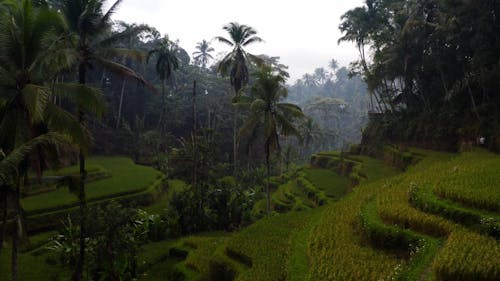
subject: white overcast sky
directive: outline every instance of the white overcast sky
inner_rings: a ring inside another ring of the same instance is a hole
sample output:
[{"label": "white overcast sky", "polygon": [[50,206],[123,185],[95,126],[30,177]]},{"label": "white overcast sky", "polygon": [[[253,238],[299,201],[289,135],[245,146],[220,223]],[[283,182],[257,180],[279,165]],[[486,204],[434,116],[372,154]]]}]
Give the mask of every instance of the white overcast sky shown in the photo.
[{"label": "white overcast sky", "polygon": [[[258,35],[266,41],[249,46],[247,50],[254,54],[266,54],[272,56],[279,56],[283,64],[288,65],[291,76],[291,82],[307,73],[311,73],[317,67],[327,67],[330,59],[335,58],[341,66],[346,66],[358,57],[357,51],[352,44],[344,43],[338,45],[337,40],[341,35],[338,29],[341,15],[350,9],[360,6],[365,2],[361,0],[257,0],[124,0],[114,16],[114,20],[121,20],[131,23],[145,23],[155,27],[163,34],[168,34],[171,40],[180,40],[180,45],[190,53],[194,52],[196,43],[204,39],[210,41],[216,36],[228,37],[222,26],[233,21],[251,26],[257,30]],[[213,41],[212,46],[215,50],[214,54],[228,51],[229,47]]]}]

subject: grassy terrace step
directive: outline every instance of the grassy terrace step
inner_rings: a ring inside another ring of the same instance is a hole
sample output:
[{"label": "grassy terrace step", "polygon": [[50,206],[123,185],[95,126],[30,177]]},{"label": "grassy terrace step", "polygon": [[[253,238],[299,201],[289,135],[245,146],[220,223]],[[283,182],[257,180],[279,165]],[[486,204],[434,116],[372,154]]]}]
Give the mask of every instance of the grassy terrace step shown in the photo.
[{"label": "grassy terrace step", "polygon": [[[454,171],[467,168],[466,162],[474,166],[491,166],[492,160],[500,157],[482,152],[457,155],[420,150],[418,153],[427,155],[416,166],[408,168],[407,172],[393,177],[376,181],[365,181],[350,194],[341,200],[327,207],[318,226],[314,229],[309,241],[309,250],[311,254],[311,270],[307,280],[392,280],[396,279],[411,280],[477,280],[500,280],[500,243],[495,239],[470,230],[446,218],[416,209],[409,202],[411,186],[434,186],[452,176]],[[399,249],[407,250],[406,245],[419,245],[424,247],[409,260],[402,256],[398,255],[398,251],[388,251],[392,242],[400,246]],[[375,208],[370,219],[371,236],[362,235],[367,229],[360,222],[358,214],[366,208]],[[373,240],[380,242],[379,248],[374,246]],[[373,198],[377,198],[369,206],[365,205]],[[378,235],[380,239],[372,239]]]},{"label": "grassy terrace step", "polygon": [[338,200],[347,193],[350,184],[349,180],[345,177],[337,174],[337,173],[327,169],[309,168],[304,169],[305,177],[314,185],[320,190],[324,192],[326,196],[332,199]]},{"label": "grassy terrace step", "polygon": [[345,153],[331,152],[321,152],[313,155],[311,158],[311,164],[314,166],[335,171],[339,174],[347,176],[353,184],[358,184],[362,182],[366,183],[397,174],[398,170],[393,167],[388,165],[381,160],[361,155],[350,155]]},{"label": "grassy terrace step", "polygon": [[402,229],[393,225],[388,225],[384,223],[377,213],[375,200],[371,200],[370,202],[363,206],[360,213],[360,217],[363,228],[368,239],[375,247],[388,250],[402,250],[408,253],[409,259],[395,276],[395,280],[421,280],[422,278],[429,277],[429,269],[432,263],[434,257],[440,248],[442,241],[436,238],[429,236],[420,234],[408,229]]},{"label": "grassy terrace step", "polygon": [[[143,206],[148,205],[155,201],[162,193],[164,188],[165,176],[161,176],[154,181],[150,186],[143,190],[135,193],[122,195],[118,194],[114,197],[111,197],[98,200],[94,200],[89,203],[89,207],[96,206],[100,204],[106,203],[112,200],[119,202],[125,205]],[[56,228],[60,226],[62,221],[66,219],[69,214],[74,218],[77,218],[79,207],[72,207],[70,208],[63,208],[59,210],[50,212],[37,214],[26,217],[28,231],[32,233],[37,232],[44,231]]]},{"label": "grassy terrace step", "polygon": [[[251,261],[251,267],[245,266],[241,266],[236,269],[238,273],[235,280],[257,280],[264,281],[285,280],[288,275],[288,260],[294,248],[294,241],[296,234],[308,227],[311,220],[318,210],[310,210],[312,211],[293,212],[267,217],[259,221],[231,237],[226,246],[225,252],[230,252],[237,253],[243,257],[248,257]],[[243,263],[250,264],[247,261]]]},{"label": "grassy terrace step", "polygon": [[[161,176],[161,173],[150,167],[142,166],[134,164],[132,160],[124,157],[93,157],[88,159],[89,165],[102,165],[112,177],[86,184],[87,200],[92,201],[99,200],[137,193],[145,190]],[[31,215],[54,211],[73,207],[79,204],[76,196],[70,193],[67,187],[54,191],[24,198],[21,201],[23,207],[27,214]]]},{"label": "grassy terrace step", "polygon": [[309,270],[309,262],[310,258],[309,254],[307,250],[307,242],[311,233],[314,228],[320,221],[323,210],[324,212],[324,207],[321,207],[312,211],[309,221],[306,227],[299,231],[295,232],[292,238],[292,248],[288,263],[287,270],[288,275],[286,280],[295,281],[301,281],[306,280],[307,274]]},{"label": "grassy terrace step", "polygon": [[309,239],[308,252],[311,259],[310,273],[307,280],[357,280],[361,281],[368,280],[388,280],[395,275],[396,266],[401,266],[402,262],[394,255],[370,246],[363,233],[358,214],[364,204],[377,193],[382,192],[384,186],[382,182],[373,182],[375,183],[361,185],[343,199],[327,206],[319,224],[313,231]]},{"label": "grassy terrace step", "polygon": [[[53,264],[49,265],[46,260],[56,261],[52,259],[49,253],[43,251],[39,253],[36,250],[28,252],[20,253],[19,258],[19,280],[40,281],[65,281],[71,279],[71,271]],[[3,249],[0,255],[0,281],[9,281],[11,274],[11,249],[9,247]]]},{"label": "grassy terrace step", "polygon": [[461,160],[457,159],[453,168],[446,171],[447,176],[436,183],[433,187],[433,192],[440,197],[444,199],[450,199],[471,208],[485,209],[490,211],[500,213],[500,174],[499,170],[500,164],[500,157],[482,150],[479,150],[474,153],[465,153],[466,157]]},{"label": "grassy terrace step", "polygon": [[438,280],[463,281],[477,280],[480,281],[495,281],[500,280],[500,243],[493,238],[463,229],[458,229],[451,233],[442,248],[438,253],[433,263],[433,269]]},{"label": "grassy terrace step", "polygon": [[474,230],[491,236],[497,239],[500,239],[500,214],[494,213],[468,208],[449,200],[443,200],[433,194],[429,188],[414,186],[410,191],[410,203],[415,207],[423,211],[442,216],[455,222],[466,226]]},{"label": "grassy terrace step", "polygon": [[325,204],[329,201],[324,191],[319,188],[307,179],[304,173],[300,173],[302,174],[297,178],[297,183],[298,187],[302,189],[310,200],[314,202],[315,205],[319,205],[320,206]]},{"label": "grassy terrace step", "polygon": [[[79,170],[77,166],[73,166],[54,171],[49,171],[45,172],[42,178],[42,183],[38,184],[36,178],[30,175],[30,183],[35,183],[24,187],[23,192],[23,197],[35,196],[36,195],[56,191],[57,188],[56,183],[59,178],[63,176],[70,175],[75,176],[79,175]],[[87,183],[111,177],[111,176],[105,168],[100,165],[88,165],[86,168],[87,174],[86,183]]]}]

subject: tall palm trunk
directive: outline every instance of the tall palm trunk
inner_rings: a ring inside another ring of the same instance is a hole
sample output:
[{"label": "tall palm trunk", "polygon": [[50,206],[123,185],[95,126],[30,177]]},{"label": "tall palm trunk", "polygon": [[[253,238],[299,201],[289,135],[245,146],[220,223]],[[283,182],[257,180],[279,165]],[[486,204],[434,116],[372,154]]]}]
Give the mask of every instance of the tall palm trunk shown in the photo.
[{"label": "tall palm trunk", "polygon": [[237,108],[234,108],[233,123],[233,176],[236,176],[237,170],[237,166],[238,156],[237,158],[238,151],[237,134],[238,126],[238,122],[239,112]]},{"label": "tall palm trunk", "polygon": [[[1,254],[3,247],[3,246],[5,239],[7,223],[7,193],[6,191],[2,191],[1,193],[2,207],[2,225],[0,235],[0,254]],[[1,188],[5,188],[7,187],[3,187]]]},{"label": "tall palm trunk", "polygon": [[270,191],[270,139],[269,139],[267,140],[266,141],[265,151],[266,155],[266,160],[267,178],[266,185],[267,203],[267,214],[269,215],[271,211]]},{"label": "tall palm trunk", "polygon": [[122,108],[123,104],[124,94],[125,89],[126,81],[127,80],[123,79],[121,91],[119,104],[118,113],[117,121],[116,125],[116,129],[118,129],[120,125],[121,120]]},{"label": "tall palm trunk", "polygon": [[197,84],[195,79],[193,82],[192,107],[192,122],[193,152],[193,160],[194,164],[193,171],[193,186],[196,187],[197,181],[197,151],[196,124],[196,90]]},{"label": "tall palm trunk", "polygon": [[164,78],[161,82],[162,91],[161,98],[161,110],[160,117],[158,121],[158,129],[160,130],[160,134],[163,140],[164,132],[164,125],[163,119],[165,116],[166,112],[165,89],[165,84],[166,82]]},{"label": "tall palm trunk", "polygon": [[20,178],[18,177],[17,179],[15,193],[15,198],[14,202],[15,206],[14,224],[15,224],[13,233],[12,238],[12,247],[11,270],[11,281],[18,281],[18,247],[19,239],[21,235],[21,230],[22,226],[21,221],[21,216],[20,193]]},{"label": "tall palm trunk", "polygon": [[[74,272],[72,278],[73,281],[78,281],[82,280],[83,271],[85,255],[85,250],[86,226],[87,208],[85,190],[85,182],[87,174],[85,167],[85,157],[82,149],[80,146],[79,153],[79,161],[80,183],[79,201],[80,215],[80,223],[79,252],[79,258]],[[86,84],[86,67],[84,63],[79,64],[79,83],[83,85]],[[78,109],[78,120],[81,125],[83,125],[84,119],[84,113],[82,109]]]}]

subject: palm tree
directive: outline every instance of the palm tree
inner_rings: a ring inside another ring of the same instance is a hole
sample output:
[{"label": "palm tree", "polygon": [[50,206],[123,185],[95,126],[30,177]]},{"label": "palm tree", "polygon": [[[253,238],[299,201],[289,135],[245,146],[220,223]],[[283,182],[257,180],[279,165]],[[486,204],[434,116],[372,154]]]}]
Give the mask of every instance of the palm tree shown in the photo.
[{"label": "palm tree", "polygon": [[308,147],[313,143],[317,141],[321,138],[322,134],[322,132],[320,126],[315,122],[313,118],[309,117],[305,119],[305,121],[300,125],[300,129],[302,133],[303,142],[304,146]]},{"label": "palm tree", "polygon": [[20,179],[24,173],[24,168],[30,156],[42,146],[56,146],[62,143],[67,143],[68,139],[60,134],[52,132],[40,135],[20,145],[5,156],[0,162],[0,188],[3,190],[9,190],[15,198],[13,203],[15,212],[14,221],[15,229],[12,235],[12,259],[11,280],[16,281],[18,280],[18,243],[23,231],[23,225],[21,218],[20,189],[21,182]]},{"label": "palm tree", "polygon": [[198,50],[193,53],[193,56],[196,64],[202,66],[202,68],[206,68],[207,65],[210,59],[214,59],[210,53],[214,51],[214,50],[211,46],[210,48],[210,43],[205,40],[201,42],[197,43],[196,49]]},{"label": "palm tree", "polygon": [[[136,35],[144,30],[142,26],[134,28],[126,29],[122,32],[112,33],[109,32],[111,25],[111,17],[122,1],[120,0],[115,1],[105,13],[103,9],[105,0],[52,0],[51,4],[62,13],[68,27],[70,36],[72,43],[75,47],[74,51],[78,70],[78,82],[82,85],[86,84],[86,75],[88,70],[92,65],[97,64],[119,75],[129,77],[139,81],[153,88],[150,84],[145,81],[141,76],[131,69],[113,61],[109,58],[126,56],[130,51],[114,47],[117,43],[125,39]],[[86,225],[86,198],[84,185],[87,173],[85,167],[85,157],[84,150],[80,148],[79,159],[80,172],[81,180],[80,197],[80,248],[79,259],[72,279],[78,281],[82,279],[85,251]],[[85,112],[82,108],[78,108],[78,121],[83,124]]]},{"label": "palm tree", "polygon": [[[44,8],[36,8],[31,0],[5,2],[8,7],[0,17],[0,84],[2,109],[0,111],[0,149],[10,155],[24,144],[52,131],[67,133],[82,149],[86,149],[90,140],[89,134],[70,113],[58,107],[51,102],[51,97],[55,96],[66,99],[86,110],[98,112],[102,110],[102,97],[100,92],[81,85],[52,83],[51,85],[43,85],[44,81],[53,79],[61,70],[69,67],[72,63],[71,56],[67,56],[63,38],[60,34],[64,25],[62,19],[58,13]],[[12,280],[17,280],[17,245],[19,237],[23,234],[22,209],[20,204],[21,176],[26,176],[28,168],[28,157],[38,163],[35,170],[40,171],[43,154],[45,150],[36,142],[32,142],[36,153],[32,155],[23,155],[23,161],[17,166],[18,171],[11,182],[15,218],[18,226],[13,233]]]},{"label": "palm tree", "polygon": [[323,85],[329,78],[330,80],[330,75],[323,67],[319,67],[314,70],[314,78],[317,80],[318,84]]},{"label": "palm tree", "polygon": [[[218,64],[218,70],[221,74],[225,75],[229,74],[231,86],[233,87],[235,95],[236,97],[242,88],[249,82],[249,73],[247,65],[249,63],[261,64],[261,59],[245,51],[243,48],[248,46],[254,43],[263,41],[260,37],[256,36],[257,32],[256,30],[249,26],[240,24],[235,22],[231,22],[222,28],[229,33],[230,39],[219,36],[215,38],[217,40],[233,48]],[[233,165],[234,171],[236,171],[237,153],[237,134],[238,112],[235,108],[233,123]]]},{"label": "palm tree", "polygon": [[[133,59],[134,60],[140,63],[143,63],[145,59],[145,55],[142,51],[134,49],[133,48],[139,45],[141,41],[141,36],[131,36],[125,39],[121,42],[121,46],[120,51],[125,55],[122,59],[122,64],[126,66],[131,64]],[[154,28],[147,25],[130,24],[123,22],[119,22],[118,26],[123,29],[122,33],[128,30],[142,30],[148,33],[140,35],[152,36],[156,32]],[[117,130],[120,126],[123,104],[125,93],[125,87],[128,77],[124,76],[122,78],[122,84],[119,102],[118,105],[118,110],[116,124]],[[105,69],[104,68],[102,79],[104,78]]]},{"label": "palm tree", "polygon": [[337,60],[336,60],[333,58],[332,58],[329,63],[330,70],[331,69],[334,73],[338,68],[339,66]]},{"label": "palm tree", "polygon": [[270,173],[270,157],[273,151],[280,151],[279,133],[287,136],[290,135],[300,138],[300,134],[293,122],[296,120],[304,117],[302,110],[296,105],[288,103],[281,103],[280,100],[286,97],[285,78],[281,74],[273,72],[272,68],[268,66],[262,66],[256,73],[255,82],[251,89],[251,96],[247,97],[243,96],[236,99],[236,106],[245,109],[249,111],[249,115],[240,130],[240,135],[247,134],[256,135],[257,132],[261,132],[265,145],[265,158],[268,180],[266,185],[267,201],[267,211],[270,212],[270,188],[269,183]]},{"label": "palm tree", "polygon": [[318,85],[317,81],[313,75],[307,73],[302,76],[303,85],[309,88],[318,86]]},{"label": "palm tree", "polygon": [[164,129],[164,120],[166,117],[166,102],[165,87],[166,82],[171,76],[173,72],[179,68],[179,60],[177,56],[178,48],[175,43],[169,40],[170,39],[166,36],[158,42],[156,47],[148,53],[147,61],[149,61],[152,56],[156,56],[156,64],[155,68],[158,75],[161,81],[162,96],[161,113],[158,123],[158,128],[159,126],[161,134],[163,137]]}]

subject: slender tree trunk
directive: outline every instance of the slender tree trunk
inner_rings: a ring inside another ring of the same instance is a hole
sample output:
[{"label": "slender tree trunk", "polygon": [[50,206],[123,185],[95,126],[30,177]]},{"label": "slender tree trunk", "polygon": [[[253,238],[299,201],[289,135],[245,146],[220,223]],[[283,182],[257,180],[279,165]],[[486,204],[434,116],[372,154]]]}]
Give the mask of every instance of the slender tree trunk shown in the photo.
[{"label": "slender tree trunk", "polygon": [[118,115],[116,126],[116,129],[118,129],[120,124],[121,118],[122,109],[123,103],[124,93],[125,89],[126,81],[127,80],[123,79],[120,98],[119,104]]},{"label": "slender tree trunk", "polygon": [[106,71],[106,70],[107,69],[103,68],[101,77],[100,82],[100,87],[102,88],[104,86],[104,82]]},{"label": "slender tree trunk", "polygon": [[166,104],[165,97],[165,78],[161,83],[162,90],[161,105],[161,110],[160,117],[158,121],[158,129],[160,130],[160,134],[163,140],[164,132],[163,119],[166,113],[166,107],[165,109]]},{"label": "slender tree trunk", "polygon": [[[80,183],[79,205],[80,209],[80,223],[79,252],[79,257],[72,279],[74,281],[78,281],[82,280],[83,271],[85,256],[85,249],[86,245],[85,241],[86,235],[86,215],[85,186],[85,182],[87,174],[85,167],[85,158],[84,153],[82,148],[80,146],[79,153],[79,161]],[[82,62],[79,66],[79,83],[83,85],[86,83],[86,66]],[[78,118],[79,124],[83,125],[84,121],[84,113],[82,109],[78,109]]]},{"label": "slender tree trunk", "polygon": [[233,176],[236,176],[237,170],[237,159],[238,161],[237,155],[238,151],[237,136],[237,128],[239,113],[237,108],[234,109],[233,128]]},{"label": "slender tree trunk", "polygon": [[193,82],[192,104],[192,133],[193,141],[192,139],[193,145],[193,160],[194,164],[193,173],[193,186],[196,187],[197,181],[197,153],[196,122],[196,88],[197,84],[195,79]]},{"label": "slender tree trunk", "polygon": [[197,83],[195,79],[193,82],[192,105],[192,130],[194,133],[197,129],[196,118],[197,118],[196,113],[196,95]]},{"label": "slender tree trunk", "polygon": [[469,95],[471,100],[472,108],[472,109],[476,116],[479,122],[481,122],[481,118],[477,109],[477,107],[475,99],[471,88],[470,85],[468,78],[466,76],[466,82]]},{"label": "slender tree trunk", "polygon": [[17,179],[15,192],[15,196],[14,205],[15,203],[14,229],[12,237],[12,243],[11,274],[11,281],[18,281],[18,249],[19,239],[21,235],[22,228],[21,219],[20,196],[20,178],[18,177]]},{"label": "slender tree trunk", "polygon": [[270,142],[268,139],[266,142],[265,153],[266,151],[266,162],[267,178],[266,185],[267,203],[267,214],[269,215],[271,212],[270,184]]},{"label": "slender tree trunk", "polygon": [[207,104],[207,129],[210,129],[211,127],[211,113],[210,108]]},{"label": "slender tree trunk", "polygon": [[[3,247],[3,246],[5,239],[7,223],[7,192],[3,191],[2,190],[1,196],[2,194],[1,200],[2,198],[2,224],[0,236],[0,254],[1,254]],[[5,188],[7,187],[3,187],[1,188]]]}]

